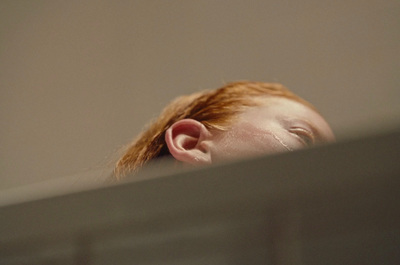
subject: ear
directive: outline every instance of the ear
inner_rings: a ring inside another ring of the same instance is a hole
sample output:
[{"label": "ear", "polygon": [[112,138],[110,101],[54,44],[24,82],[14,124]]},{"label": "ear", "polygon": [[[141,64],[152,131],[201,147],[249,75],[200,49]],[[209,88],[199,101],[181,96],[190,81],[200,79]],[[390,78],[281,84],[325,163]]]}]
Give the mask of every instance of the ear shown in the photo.
[{"label": "ear", "polygon": [[180,161],[195,165],[207,164],[211,164],[211,156],[210,151],[208,147],[207,140],[210,138],[211,134],[207,128],[201,123],[195,120],[191,119],[184,119],[174,123],[166,132],[165,136],[165,140],[167,144],[169,151],[174,158]]}]

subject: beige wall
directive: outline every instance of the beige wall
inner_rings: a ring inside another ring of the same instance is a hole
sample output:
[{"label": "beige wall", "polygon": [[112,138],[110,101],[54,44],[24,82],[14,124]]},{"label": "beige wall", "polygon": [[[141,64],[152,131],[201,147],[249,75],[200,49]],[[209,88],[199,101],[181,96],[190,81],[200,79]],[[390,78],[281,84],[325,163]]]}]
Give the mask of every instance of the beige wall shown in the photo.
[{"label": "beige wall", "polygon": [[281,82],[316,105],[331,124],[339,138],[375,132],[390,127],[392,123],[400,124],[399,84],[400,54],[400,2],[396,0],[377,1],[323,1],[317,0],[297,1],[100,1],[2,1],[0,7],[0,189],[100,169],[109,161],[116,150],[131,139],[150,118],[155,116],[168,101],[181,94],[219,86],[225,81],[244,79]]}]

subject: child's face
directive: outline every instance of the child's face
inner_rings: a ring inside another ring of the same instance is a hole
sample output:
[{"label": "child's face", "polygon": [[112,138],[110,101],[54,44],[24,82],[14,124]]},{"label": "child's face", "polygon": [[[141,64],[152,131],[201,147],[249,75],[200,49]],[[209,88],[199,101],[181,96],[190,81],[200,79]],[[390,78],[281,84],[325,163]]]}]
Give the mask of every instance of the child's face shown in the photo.
[{"label": "child's face", "polygon": [[332,130],[322,116],[315,111],[304,105],[295,101],[286,98],[278,97],[264,99],[266,103],[261,106],[252,108],[246,111],[239,116],[238,120],[228,131],[220,132],[212,132],[212,139],[210,147],[212,162],[229,159],[288,151],[291,151],[321,143],[331,142],[335,140]]}]

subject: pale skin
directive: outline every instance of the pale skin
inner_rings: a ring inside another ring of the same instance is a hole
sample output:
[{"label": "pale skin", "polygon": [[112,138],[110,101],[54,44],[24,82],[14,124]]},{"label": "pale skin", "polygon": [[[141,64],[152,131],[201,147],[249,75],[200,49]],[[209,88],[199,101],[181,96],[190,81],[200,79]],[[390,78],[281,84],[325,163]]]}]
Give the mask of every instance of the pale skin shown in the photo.
[{"label": "pale skin", "polygon": [[323,143],[328,143],[334,141],[334,135],[328,124],[321,115],[312,109],[298,102],[281,97],[260,98],[262,105],[250,108],[238,116],[233,125],[226,131],[210,131],[200,122],[190,119],[185,119],[177,122],[166,131],[166,141],[171,154],[177,160],[194,165],[209,164],[216,162],[254,156],[291,151]]}]

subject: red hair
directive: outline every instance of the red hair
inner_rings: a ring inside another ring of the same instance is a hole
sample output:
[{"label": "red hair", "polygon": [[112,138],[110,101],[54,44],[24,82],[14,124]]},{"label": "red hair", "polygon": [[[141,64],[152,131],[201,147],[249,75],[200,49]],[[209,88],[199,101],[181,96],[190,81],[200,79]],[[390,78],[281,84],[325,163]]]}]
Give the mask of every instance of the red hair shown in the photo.
[{"label": "red hair", "polygon": [[237,116],[248,108],[265,104],[258,99],[262,97],[274,96],[283,97],[299,102],[315,110],[311,104],[296,95],[282,85],[277,83],[268,83],[258,82],[240,81],[228,84],[215,90],[207,90],[189,95],[179,97],[173,101],[163,110],[158,118],[154,121],[133,141],[128,145],[125,152],[117,162],[114,169],[114,175],[116,179],[120,179],[129,173],[135,173],[143,166],[150,161],[159,157],[170,155],[165,140],[165,132],[171,125],[180,120],[189,118],[199,121],[207,128],[211,130],[227,130]]}]

